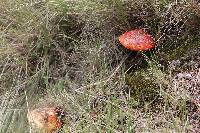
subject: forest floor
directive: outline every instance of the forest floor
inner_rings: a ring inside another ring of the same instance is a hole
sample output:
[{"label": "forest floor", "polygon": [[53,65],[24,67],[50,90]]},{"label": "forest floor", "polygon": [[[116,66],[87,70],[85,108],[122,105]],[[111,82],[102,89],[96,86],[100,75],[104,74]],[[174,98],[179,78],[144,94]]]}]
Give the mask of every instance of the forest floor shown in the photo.
[{"label": "forest floor", "polygon": [[[152,133],[200,133],[200,97],[200,2],[197,0],[181,0],[179,1],[167,0],[53,0],[0,0],[0,101],[0,133],[18,133],[37,132],[31,130],[26,116],[28,111],[40,107],[45,107],[58,106],[64,109],[65,113],[63,128],[58,132],[81,133]],[[123,32],[139,28],[145,29],[154,39],[156,46],[154,49],[139,53],[128,50],[119,43],[118,38]]]}]

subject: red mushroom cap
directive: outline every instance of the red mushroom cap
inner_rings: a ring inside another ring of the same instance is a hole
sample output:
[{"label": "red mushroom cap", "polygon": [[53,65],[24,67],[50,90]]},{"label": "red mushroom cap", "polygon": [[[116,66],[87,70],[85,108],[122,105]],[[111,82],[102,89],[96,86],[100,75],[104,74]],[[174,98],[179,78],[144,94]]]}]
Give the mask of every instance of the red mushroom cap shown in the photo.
[{"label": "red mushroom cap", "polygon": [[33,110],[29,112],[28,113],[27,115],[29,123],[35,127],[42,130],[47,131],[47,133],[51,133],[61,128],[63,124],[63,122],[61,118],[63,115],[64,117],[64,111],[59,107],[49,107],[45,108],[38,108]]},{"label": "red mushroom cap", "polygon": [[147,33],[142,29],[137,29],[129,31],[128,31],[121,35],[119,38],[120,43],[126,48],[134,51],[145,51],[151,49],[155,47],[153,39],[151,35]]}]

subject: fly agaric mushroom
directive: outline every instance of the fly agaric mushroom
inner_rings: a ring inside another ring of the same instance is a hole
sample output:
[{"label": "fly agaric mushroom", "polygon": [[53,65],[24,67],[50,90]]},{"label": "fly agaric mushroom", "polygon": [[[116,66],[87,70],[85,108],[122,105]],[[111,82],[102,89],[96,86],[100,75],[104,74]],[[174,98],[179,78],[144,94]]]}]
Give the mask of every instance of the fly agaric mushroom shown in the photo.
[{"label": "fly agaric mushroom", "polygon": [[30,124],[30,125],[35,127],[39,129],[48,133],[51,133],[61,128],[63,124],[61,119],[60,116],[61,118],[64,114],[64,111],[59,107],[53,107],[49,108],[40,108],[33,110],[29,112],[28,111],[27,117]]},{"label": "fly agaric mushroom", "polygon": [[151,49],[155,47],[153,39],[151,35],[147,33],[142,29],[136,29],[134,30],[133,30],[126,32],[119,37],[119,40],[122,45],[126,48],[134,51],[145,51]]}]

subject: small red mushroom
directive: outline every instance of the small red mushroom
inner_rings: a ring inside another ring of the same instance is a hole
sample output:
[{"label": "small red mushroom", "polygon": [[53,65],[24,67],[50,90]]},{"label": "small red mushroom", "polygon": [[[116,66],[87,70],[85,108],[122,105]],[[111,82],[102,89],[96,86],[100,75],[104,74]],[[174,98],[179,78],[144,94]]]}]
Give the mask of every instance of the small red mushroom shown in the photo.
[{"label": "small red mushroom", "polygon": [[119,38],[120,43],[126,48],[134,51],[144,51],[154,48],[155,46],[152,36],[144,31],[143,29],[136,29],[134,30],[128,31],[121,35]]},{"label": "small red mushroom", "polygon": [[33,110],[29,112],[28,113],[27,115],[29,123],[30,123],[32,127],[33,126],[39,129],[46,131],[48,133],[52,133],[57,130],[61,128],[63,124],[62,120],[58,117],[61,117],[58,115],[63,115],[63,110],[59,107],[50,107],[48,108],[40,108]]}]

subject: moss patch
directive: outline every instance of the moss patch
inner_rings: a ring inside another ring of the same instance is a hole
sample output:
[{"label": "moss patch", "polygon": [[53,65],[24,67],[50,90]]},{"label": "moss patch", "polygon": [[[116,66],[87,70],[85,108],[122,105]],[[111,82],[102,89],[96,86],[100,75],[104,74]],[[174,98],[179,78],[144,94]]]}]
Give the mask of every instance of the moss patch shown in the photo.
[{"label": "moss patch", "polygon": [[158,85],[155,83],[155,79],[144,70],[146,69],[140,69],[142,70],[132,73],[126,75],[126,81],[129,86],[130,86],[131,90],[131,95],[135,100],[140,102],[143,103],[145,102],[149,102],[155,99],[158,95]]}]

